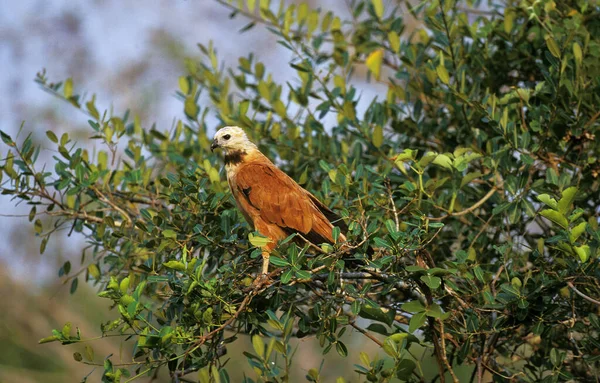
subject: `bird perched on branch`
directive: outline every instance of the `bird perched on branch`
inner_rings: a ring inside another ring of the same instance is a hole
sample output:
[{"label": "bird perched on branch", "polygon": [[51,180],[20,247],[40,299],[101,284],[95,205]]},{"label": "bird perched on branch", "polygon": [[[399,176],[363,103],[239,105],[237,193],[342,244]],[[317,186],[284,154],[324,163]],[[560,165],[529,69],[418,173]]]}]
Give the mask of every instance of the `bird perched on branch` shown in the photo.
[{"label": "bird perched on branch", "polygon": [[[222,148],[224,155],[224,160],[229,186],[239,209],[249,224],[263,236],[271,240],[262,249],[262,273],[267,274],[270,252],[277,246],[277,242],[293,234],[299,234],[300,239],[315,245],[325,243],[334,244],[333,227],[338,226],[342,233],[347,232],[347,227],[343,220],[314,196],[273,164],[249,139],[241,127],[231,126],[217,130],[210,149]],[[347,239],[344,234],[339,234],[338,241],[343,242]]]}]

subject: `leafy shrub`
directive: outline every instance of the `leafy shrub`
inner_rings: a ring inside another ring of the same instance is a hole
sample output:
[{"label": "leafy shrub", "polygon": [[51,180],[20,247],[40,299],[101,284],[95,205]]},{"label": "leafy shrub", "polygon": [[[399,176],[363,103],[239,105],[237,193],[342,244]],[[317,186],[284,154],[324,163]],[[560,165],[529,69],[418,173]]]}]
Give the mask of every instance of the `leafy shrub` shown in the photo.
[{"label": "leafy shrub", "polygon": [[[600,291],[598,262],[600,198],[599,188],[600,44],[600,11],[587,1],[508,1],[481,9],[456,1],[423,2],[406,9],[381,1],[351,0],[349,19],[302,4],[281,7],[266,1],[217,1],[237,15],[269,29],[292,54],[296,77],[277,84],[257,56],[240,57],[237,65],[220,63],[214,44],[200,45],[203,60],[186,62],[188,73],[178,80],[185,118],[169,129],[143,127],[138,118],[100,113],[94,99],[75,94],[72,80],[51,84],[43,71],[36,78],[40,85],[90,115],[89,124],[101,147],[93,154],[74,145],[66,133],[59,138],[51,131],[46,134],[57,150],[52,169],[36,163],[40,150],[29,136],[19,141],[1,133],[8,150],[4,156],[2,192],[32,205],[30,218],[41,241],[41,253],[57,228],[66,227],[85,236],[91,250],[82,260],[84,274],[70,275],[70,265],[62,269],[76,290],[79,278],[101,287],[100,297],[114,301],[114,320],[101,326],[103,334],[121,335],[135,340],[133,362],[118,366],[104,360],[104,382],[149,374],[164,366],[175,380],[197,370],[200,382],[230,380],[222,358],[228,344],[243,333],[251,335],[254,353],[245,353],[258,381],[289,381],[294,359],[290,337],[317,336],[324,354],[333,349],[344,357],[351,351],[340,338],[349,327],[369,337],[387,354],[384,359],[362,354],[356,372],[368,381],[426,380],[415,346],[421,345],[437,359],[438,381],[457,380],[456,366],[468,366],[471,381],[588,381],[599,372]],[[213,111],[222,125],[239,125],[292,177],[344,216],[350,227],[348,237],[355,246],[353,255],[343,254],[336,245],[318,250],[283,242],[271,259],[273,284],[263,287],[251,283],[258,266],[260,238],[251,233],[236,209],[220,171],[221,161],[209,151],[210,139],[206,118]],[[58,341],[64,344],[85,341],[67,325],[41,342]],[[359,89],[364,74],[386,91],[367,101]],[[309,370],[306,380],[321,381],[319,370]],[[200,93],[210,96],[210,105],[198,105]],[[92,363],[92,347],[88,344],[85,357]],[[37,218],[42,213],[53,217],[52,223]],[[417,25],[407,33],[408,22]]]}]

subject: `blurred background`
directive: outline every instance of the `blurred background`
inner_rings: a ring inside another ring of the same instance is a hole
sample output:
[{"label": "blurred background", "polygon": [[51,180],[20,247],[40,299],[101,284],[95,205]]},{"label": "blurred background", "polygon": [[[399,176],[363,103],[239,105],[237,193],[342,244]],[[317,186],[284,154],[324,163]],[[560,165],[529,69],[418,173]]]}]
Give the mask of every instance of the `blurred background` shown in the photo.
[{"label": "blurred background", "polygon": [[[96,93],[98,109],[110,109],[120,116],[128,109],[140,116],[145,128],[155,123],[160,130],[169,129],[176,120],[184,117],[181,103],[174,96],[179,76],[185,73],[183,58],[198,56],[197,43],[207,44],[211,39],[217,48],[219,57],[228,66],[236,66],[240,57],[254,51],[266,65],[276,81],[283,82],[296,74],[287,64],[290,56],[263,27],[258,26],[242,34],[238,32],[249,22],[241,16],[231,20],[228,9],[211,0],[91,0],[78,2],[63,0],[0,0],[0,129],[15,137],[24,122],[20,140],[32,131],[36,141],[44,145],[46,131],[51,130],[59,136],[66,131],[82,146],[93,148],[87,116],[41,90],[34,81],[36,73],[45,67],[50,81],[60,81],[72,76],[76,93]],[[38,345],[38,340],[51,334],[52,328],[61,328],[68,320],[81,329],[84,338],[100,336],[100,323],[116,316],[107,306],[107,301],[96,297],[97,290],[92,286],[80,286],[74,295],[69,295],[69,283],[57,275],[58,270],[68,259],[76,271],[85,244],[81,239],[64,232],[55,236],[42,256],[39,252],[40,243],[27,219],[28,206],[15,206],[8,196],[0,196],[0,293],[4,298],[0,303],[0,382],[53,382],[80,381],[90,373],[89,381],[98,381],[102,370],[73,361],[73,352],[83,352],[83,344],[64,346],[56,343]],[[377,351],[361,337],[350,333],[348,343],[351,357],[343,359],[333,352],[327,356],[324,367],[326,381],[335,381],[336,376],[343,376],[350,382],[359,382],[359,376],[352,372],[352,365],[358,362],[358,351],[364,350],[373,356]],[[296,375],[292,381],[303,381],[309,368],[319,368],[323,357],[312,339],[301,340],[295,365]],[[100,362],[111,353],[114,363],[131,361],[130,345],[120,343],[119,337],[94,341],[95,360]],[[254,376],[237,346],[229,365],[232,381],[239,381],[244,371]],[[340,0],[308,0],[311,6],[335,11],[342,16],[348,15],[347,2]],[[378,89],[362,83],[363,100],[371,100]],[[41,156],[51,164],[52,150],[44,149]],[[158,377],[155,381],[168,381],[167,375]],[[6,147],[1,147],[0,156],[6,155]]]}]

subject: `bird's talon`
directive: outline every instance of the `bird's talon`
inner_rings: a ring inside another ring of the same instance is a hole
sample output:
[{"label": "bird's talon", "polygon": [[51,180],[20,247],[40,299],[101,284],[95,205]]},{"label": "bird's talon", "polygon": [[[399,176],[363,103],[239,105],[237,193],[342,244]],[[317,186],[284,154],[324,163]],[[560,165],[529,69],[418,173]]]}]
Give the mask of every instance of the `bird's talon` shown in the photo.
[{"label": "bird's talon", "polygon": [[257,276],[253,283],[253,284],[256,288],[260,288],[264,286],[268,286],[272,284],[273,282],[269,275],[264,273],[261,273],[257,275]]}]

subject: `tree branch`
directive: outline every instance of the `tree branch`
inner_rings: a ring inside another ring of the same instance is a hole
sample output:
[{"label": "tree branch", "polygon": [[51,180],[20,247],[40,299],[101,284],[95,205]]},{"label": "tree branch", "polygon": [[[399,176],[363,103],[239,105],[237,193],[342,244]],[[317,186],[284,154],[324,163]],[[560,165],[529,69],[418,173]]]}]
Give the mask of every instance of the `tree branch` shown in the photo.
[{"label": "tree branch", "polygon": [[568,281],[570,282],[567,282],[568,287],[572,289],[576,294],[588,301],[595,304],[600,306],[600,301],[597,300],[590,297],[586,295],[580,291],[574,286],[572,282]]}]

